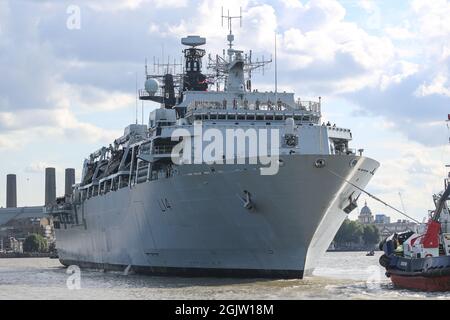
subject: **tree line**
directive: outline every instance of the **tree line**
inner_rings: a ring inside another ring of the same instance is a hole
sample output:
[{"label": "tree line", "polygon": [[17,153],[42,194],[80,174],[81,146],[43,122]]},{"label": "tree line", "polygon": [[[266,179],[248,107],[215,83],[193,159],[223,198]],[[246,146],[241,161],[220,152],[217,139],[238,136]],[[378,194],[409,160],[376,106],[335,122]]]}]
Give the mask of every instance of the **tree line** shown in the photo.
[{"label": "tree line", "polygon": [[27,237],[23,243],[23,251],[33,253],[38,252],[42,253],[46,252],[50,249],[47,240],[42,236],[38,234],[32,234]]},{"label": "tree line", "polygon": [[338,231],[334,239],[334,241],[337,246],[344,247],[348,246],[350,244],[357,244],[362,242],[364,245],[369,246],[376,244],[380,241],[380,234],[378,229],[375,225],[371,224],[364,225],[357,221],[346,219]]}]

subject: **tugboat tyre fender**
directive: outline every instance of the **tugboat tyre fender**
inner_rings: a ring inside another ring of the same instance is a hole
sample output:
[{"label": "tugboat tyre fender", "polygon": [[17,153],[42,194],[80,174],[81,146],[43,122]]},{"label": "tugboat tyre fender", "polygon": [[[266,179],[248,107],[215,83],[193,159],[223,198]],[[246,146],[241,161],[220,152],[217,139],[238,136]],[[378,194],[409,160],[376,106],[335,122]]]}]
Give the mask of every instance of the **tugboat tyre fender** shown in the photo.
[{"label": "tugboat tyre fender", "polygon": [[379,258],[379,262],[382,267],[387,268],[389,266],[390,262],[390,258],[384,254]]}]

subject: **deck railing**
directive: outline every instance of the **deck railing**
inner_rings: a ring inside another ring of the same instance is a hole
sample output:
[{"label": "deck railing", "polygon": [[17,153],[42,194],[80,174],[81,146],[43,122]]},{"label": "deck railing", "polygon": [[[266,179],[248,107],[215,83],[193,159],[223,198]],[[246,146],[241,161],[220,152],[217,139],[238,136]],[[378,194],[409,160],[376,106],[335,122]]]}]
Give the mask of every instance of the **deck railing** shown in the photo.
[{"label": "deck railing", "polygon": [[248,103],[244,101],[238,101],[234,100],[231,104],[224,101],[225,102],[209,101],[194,101],[189,104],[187,108],[188,113],[200,110],[202,111],[215,110],[223,110],[230,111],[234,110],[239,111],[245,110],[256,111],[303,111],[307,113],[312,113],[320,116],[321,112],[321,106],[320,102],[308,101],[302,101],[298,100],[292,105],[283,102],[273,103],[269,101],[252,103]]}]

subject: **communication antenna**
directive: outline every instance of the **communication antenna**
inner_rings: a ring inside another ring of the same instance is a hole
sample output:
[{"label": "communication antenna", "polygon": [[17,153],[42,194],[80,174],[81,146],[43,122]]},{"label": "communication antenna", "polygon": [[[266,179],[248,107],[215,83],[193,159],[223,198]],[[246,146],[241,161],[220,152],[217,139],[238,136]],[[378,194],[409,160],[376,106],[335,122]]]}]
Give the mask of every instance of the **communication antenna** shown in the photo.
[{"label": "communication antenna", "polygon": [[227,39],[229,43],[229,49],[232,49],[233,46],[234,36],[232,32],[232,20],[235,19],[239,19],[240,23],[240,27],[242,27],[242,7],[240,7],[240,12],[239,16],[232,16],[231,17],[229,9],[227,15],[225,16],[223,12],[223,6],[222,9],[222,16],[221,14],[222,22],[222,28],[224,19],[227,19],[228,27],[228,28],[230,32],[228,36],[227,35]]},{"label": "communication antenna", "polygon": [[142,99],[142,125],[144,125],[144,102]]},{"label": "communication antenna", "polygon": [[169,73],[170,73],[170,55],[168,55],[166,67],[166,74]]},{"label": "communication antenna", "polygon": [[450,142],[450,126],[449,128],[450,120],[450,114],[448,114],[448,119],[446,120],[446,124],[449,134],[449,144]]},{"label": "communication antenna", "polygon": [[[266,71],[265,65],[263,65],[262,70],[262,75],[265,76],[265,69]],[[262,61],[266,60],[265,59],[264,55],[262,55]],[[257,62],[259,62],[258,59]]]},{"label": "communication antenna", "polygon": [[[450,145],[450,125],[449,127],[450,121],[450,114],[448,114],[448,120],[447,118],[446,123],[448,133],[448,137],[449,147]],[[450,182],[450,164],[444,166],[448,169],[449,169],[449,170],[447,174],[448,174],[448,179],[446,179],[446,184]],[[446,186],[447,188],[447,185]]]},{"label": "communication antenna", "polygon": [[146,59],[145,57],[145,74],[147,78],[148,72],[147,57]]},{"label": "communication antenna", "polygon": [[275,31],[275,44],[274,42],[275,48],[274,56],[275,62],[274,60],[275,74],[275,100],[277,101],[278,84],[277,73],[277,34]]},{"label": "communication antenna", "polygon": [[136,104],[136,117],[135,122],[137,126],[138,122],[138,74],[136,71],[136,77],[135,88]]},{"label": "communication antenna", "polygon": [[406,212],[403,200],[401,193],[402,192],[398,192],[399,197],[401,202],[403,212]]},{"label": "communication antenna", "polygon": [[171,73],[176,74],[178,69],[178,67],[184,72],[183,68],[182,59],[181,59],[179,63],[176,60],[176,58],[173,59],[173,63],[170,62],[171,58],[172,57],[168,56],[167,60],[167,64],[164,56],[162,59],[163,62],[161,63],[159,58],[157,58],[153,57],[153,73],[159,75],[161,74],[161,70],[164,73]]},{"label": "communication antenna", "polygon": [[[249,56],[248,62],[249,60],[249,64],[252,64],[252,50],[249,50],[249,54],[248,58]],[[249,70],[249,80],[253,79],[252,78],[252,70]]]},{"label": "communication antenna", "polygon": [[162,55],[161,56],[163,60],[163,65],[164,63],[164,58],[165,54],[164,47],[164,43],[162,43],[161,46],[162,54],[161,52]]}]

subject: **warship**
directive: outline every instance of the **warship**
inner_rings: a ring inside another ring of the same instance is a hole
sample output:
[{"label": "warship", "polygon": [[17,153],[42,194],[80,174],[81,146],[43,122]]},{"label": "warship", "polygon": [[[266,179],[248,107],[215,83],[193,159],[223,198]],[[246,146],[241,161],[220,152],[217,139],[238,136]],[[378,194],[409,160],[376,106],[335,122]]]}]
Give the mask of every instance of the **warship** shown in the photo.
[{"label": "warship", "polygon": [[[177,73],[165,68],[163,72],[148,74],[146,66],[145,89],[139,90],[139,100],[157,102],[161,106],[150,113],[148,124],[131,124],[125,128],[123,136],[94,152],[84,161],[81,181],[73,185],[73,191],[45,209],[54,217],[57,251],[62,265],[109,270],[132,270],[138,273],[161,275],[292,278],[302,278],[312,272],[318,260],[325,252],[343,221],[357,206],[358,198],[379,167],[379,163],[362,155],[363,151],[350,148],[351,130],[322,123],[321,101],[300,101],[292,93],[275,91],[265,92],[252,88],[252,73],[273,61],[252,59],[252,53],[235,49],[231,22],[233,18],[228,15],[228,47],[222,55],[206,56],[206,39],[195,35],[181,39],[184,57],[182,72]],[[203,72],[203,61],[207,57],[209,73]]]}]

